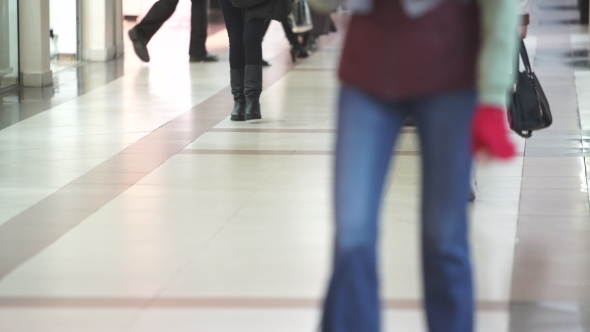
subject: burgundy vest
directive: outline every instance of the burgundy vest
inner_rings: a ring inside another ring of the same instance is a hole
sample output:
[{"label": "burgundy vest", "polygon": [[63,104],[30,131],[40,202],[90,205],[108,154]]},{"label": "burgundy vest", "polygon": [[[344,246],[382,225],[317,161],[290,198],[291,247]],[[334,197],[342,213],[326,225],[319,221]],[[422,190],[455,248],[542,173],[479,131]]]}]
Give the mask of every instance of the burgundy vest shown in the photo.
[{"label": "burgundy vest", "polygon": [[339,76],[344,83],[359,88],[379,97],[390,100],[400,100],[476,87],[476,67],[479,48],[480,32],[478,7],[473,0],[468,6],[457,0],[448,0],[429,13],[416,19],[411,19],[405,15],[399,0],[375,0],[375,7],[373,13],[366,15],[355,15],[351,20],[347,37],[340,64]]}]

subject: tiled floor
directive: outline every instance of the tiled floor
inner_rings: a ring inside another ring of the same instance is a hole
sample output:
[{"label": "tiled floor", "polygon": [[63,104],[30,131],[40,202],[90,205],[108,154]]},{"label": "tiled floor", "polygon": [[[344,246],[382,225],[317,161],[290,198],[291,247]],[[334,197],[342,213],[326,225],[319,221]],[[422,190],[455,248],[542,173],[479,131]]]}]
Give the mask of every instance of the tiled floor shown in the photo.
[{"label": "tiled floor", "polygon": [[[142,65],[128,48],[126,58],[106,64],[84,64],[58,72],[55,89],[29,90],[3,98],[0,117],[0,331],[169,331],[238,332],[315,331],[329,268],[332,225],[330,188],[334,123],[334,98],[339,84],[334,76],[343,36],[338,33],[322,40],[321,51],[294,66],[290,63],[287,44],[279,25],[273,25],[264,43],[265,58],[274,64],[265,70],[265,91],[262,98],[263,120],[244,123],[229,122],[228,114],[232,102],[228,87],[227,38],[224,30],[213,33],[208,40],[209,52],[221,55],[221,63],[188,64],[186,53],[187,28],[167,26],[151,41],[152,63]],[[575,0],[536,0],[527,46],[552,106],[555,120],[553,127],[526,141],[514,136],[522,155],[509,163],[478,164],[478,199],[470,208],[472,249],[476,268],[478,332],[583,331],[590,329],[590,224],[587,171],[590,139],[590,78],[587,28],[576,24]],[[417,242],[420,162],[416,133],[410,127],[400,136],[384,199],[381,251],[385,331],[424,332]]]}]

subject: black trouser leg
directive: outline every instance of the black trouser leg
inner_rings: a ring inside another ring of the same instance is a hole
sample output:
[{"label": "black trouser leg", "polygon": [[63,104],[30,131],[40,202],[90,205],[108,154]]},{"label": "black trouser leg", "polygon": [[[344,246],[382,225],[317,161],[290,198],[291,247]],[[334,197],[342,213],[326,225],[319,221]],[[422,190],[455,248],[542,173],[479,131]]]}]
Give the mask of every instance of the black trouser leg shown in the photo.
[{"label": "black trouser leg", "polygon": [[254,19],[244,23],[244,35],[243,40],[245,51],[245,65],[262,65],[262,41],[264,36],[264,32],[266,20],[260,19]]},{"label": "black trouser leg", "polygon": [[281,23],[285,34],[291,46],[299,45],[300,43],[297,35],[293,32],[291,27],[287,21],[288,20],[283,20]]},{"label": "black trouser leg", "polygon": [[229,40],[229,46],[230,50],[229,59],[231,69],[245,69],[245,53],[243,37],[244,37],[244,29],[243,10],[235,7],[231,4],[230,0],[219,0],[227,31]]},{"label": "black trouser leg", "polygon": [[149,41],[153,36],[166,21],[171,17],[175,10],[177,6],[179,0],[159,0],[152,6],[146,15],[139,24],[135,26],[136,31],[140,33],[142,37]]},{"label": "black trouser leg", "polygon": [[205,44],[207,39],[208,19],[209,0],[192,0],[191,9],[191,32],[189,52],[190,57],[197,57],[195,58],[204,57],[207,53]]},{"label": "black trouser leg", "polygon": [[262,41],[265,25],[265,20],[259,19],[244,22],[243,10],[232,6],[230,0],[220,0],[220,3],[226,26],[229,39],[230,51],[230,69],[244,69],[246,65],[261,65],[262,61]]}]

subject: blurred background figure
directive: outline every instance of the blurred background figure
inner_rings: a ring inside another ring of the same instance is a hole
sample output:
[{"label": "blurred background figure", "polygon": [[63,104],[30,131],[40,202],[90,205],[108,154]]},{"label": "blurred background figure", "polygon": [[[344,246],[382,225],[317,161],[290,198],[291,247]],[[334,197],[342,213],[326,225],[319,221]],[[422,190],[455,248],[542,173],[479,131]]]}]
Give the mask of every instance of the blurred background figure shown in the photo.
[{"label": "blurred background figure", "polygon": [[293,32],[293,31],[287,20],[282,22],[283,29],[288,40],[291,46],[291,50],[290,51],[292,62],[296,62],[300,58],[307,58],[310,54],[301,41],[299,36]]},{"label": "blurred background figure", "polygon": [[[133,43],[135,52],[140,59],[145,62],[149,62],[150,58],[147,46],[150,40],[161,27],[172,15],[176,9],[179,0],[158,0],[151,8],[142,20],[142,21],[129,31],[129,36]],[[214,62],[219,60],[217,56],[208,53],[205,46],[207,37],[208,19],[209,0],[191,0],[191,34],[189,46],[189,62]]]},{"label": "blurred background figure", "polygon": [[[287,19],[281,22],[281,23],[285,36],[289,42],[291,46],[290,52],[291,56],[292,62],[296,62],[300,58],[305,58],[309,57],[309,53],[300,40],[298,35],[294,33]],[[266,34],[270,25],[271,21],[269,20],[266,24],[264,34]],[[263,59],[263,66],[270,66],[270,63]]]},{"label": "blurred background figure", "polygon": [[312,30],[304,34],[303,42],[305,46],[308,50],[315,51],[319,49],[319,37],[330,33],[337,32],[337,28],[332,19],[330,14],[318,12],[312,9],[311,10],[311,15],[313,26]]},{"label": "blurred background figure", "polygon": [[[380,332],[380,305],[377,270],[378,216],[383,187],[396,139],[406,117],[411,114],[417,122],[422,154],[422,261],[424,298],[428,327],[431,332],[473,332],[474,295],[468,239],[466,207],[469,191],[473,152],[485,152],[496,158],[511,158],[516,150],[508,138],[505,109],[506,91],[510,85],[516,50],[517,13],[515,0],[355,0],[346,3],[353,12],[338,74],[342,83],[339,102],[335,170],[335,207],[336,231],[333,272],[324,305],[322,332]],[[320,7],[333,9],[336,0],[311,0]]]},{"label": "blurred background figure", "polygon": [[[311,55],[311,51],[315,51],[319,49],[319,37],[333,32],[337,32],[337,29],[329,13],[322,13],[310,9],[312,24],[312,30],[299,34],[295,33],[287,20],[283,21],[282,25],[285,35],[291,46],[290,52],[292,61],[294,63],[299,59],[306,58]],[[265,35],[268,30],[270,23],[269,21],[265,29]],[[263,65],[270,66],[270,63],[263,61]]]}]

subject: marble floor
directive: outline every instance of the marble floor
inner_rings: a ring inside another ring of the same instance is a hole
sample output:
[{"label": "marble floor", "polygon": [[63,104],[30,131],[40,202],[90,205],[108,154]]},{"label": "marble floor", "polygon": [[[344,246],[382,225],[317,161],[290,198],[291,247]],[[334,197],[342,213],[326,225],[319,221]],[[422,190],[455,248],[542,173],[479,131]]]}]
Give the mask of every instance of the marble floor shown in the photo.
[{"label": "marble floor", "polygon": [[[339,85],[335,75],[343,34],[322,37],[320,50],[307,59],[292,65],[289,56],[289,47],[279,24],[273,24],[264,42],[264,57],[274,65],[264,69],[263,120],[231,123],[227,39],[224,29],[213,29],[208,40],[208,52],[220,55],[220,63],[188,64],[188,28],[164,27],[150,43],[151,63],[141,64],[128,44],[125,57],[106,64],[84,63],[57,71],[53,89],[26,89],[1,98],[0,109],[0,332],[104,331],[315,332],[329,272],[332,233],[331,174],[335,128],[335,96]],[[554,125],[526,141],[513,134],[520,155],[511,162],[478,164],[476,201],[470,206],[471,237],[477,290],[477,332],[590,332],[590,221],[587,167],[590,155],[590,70],[588,64],[588,27],[578,24],[575,0],[536,0],[526,44],[553,110]],[[420,198],[420,159],[416,131],[408,126],[400,137],[388,179],[382,212],[381,261],[382,294],[384,301],[384,331],[426,332],[421,301],[417,208]]]}]

